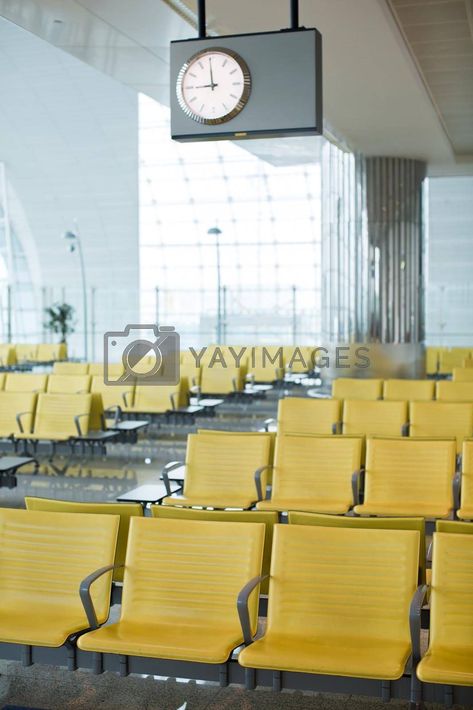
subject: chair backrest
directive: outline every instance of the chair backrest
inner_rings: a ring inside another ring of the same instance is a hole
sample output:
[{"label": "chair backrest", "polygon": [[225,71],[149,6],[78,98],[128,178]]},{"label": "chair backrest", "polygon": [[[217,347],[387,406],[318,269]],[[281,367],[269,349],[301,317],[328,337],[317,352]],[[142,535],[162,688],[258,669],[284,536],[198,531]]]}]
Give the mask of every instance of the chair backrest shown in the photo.
[{"label": "chair backrest", "polygon": [[438,370],[440,352],[445,350],[448,348],[440,348],[436,346],[427,346],[425,349],[425,357],[426,373],[429,375],[436,374]]},{"label": "chair backrest", "polygon": [[[114,564],[119,565],[124,564],[130,523],[130,519],[135,516],[142,517],[144,511],[140,503],[95,503],[67,501],[26,496],[25,503],[27,510],[43,511],[47,511],[51,513],[68,513],[72,514],[83,513],[98,515],[111,515],[119,517],[119,525]],[[114,571],[113,578],[116,581],[123,581],[123,568]]]},{"label": "chair backrest", "polygon": [[462,456],[461,494],[460,508],[457,512],[458,517],[464,520],[473,520],[473,439],[463,441]]},{"label": "chair backrest", "polygon": [[284,364],[286,370],[295,374],[308,372],[313,369],[314,361],[313,363],[312,355],[315,348],[308,346],[301,345],[299,346],[284,346],[283,349]]},{"label": "chair backrest", "polygon": [[36,361],[37,345],[35,344],[28,344],[22,343],[20,344],[16,344],[15,347],[17,361],[18,363]]},{"label": "chair backrest", "polygon": [[[188,436],[186,460],[186,475],[184,485],[184,494],[190,497],[210,495],[217,493],[230,496],[235,495],[240,498],[244,496],[256,500],[256,489],[254,477],[255,472],[258,468],[269,465],[270,459],[270,439],[265,436],[245,435],[238,436],[223,433],[213,436],[209,435],[193,434]],[[266,484],[267,476],[262,476],[263,491]]]},{"label": "chair backrest", "polygon": [[3,390],[4,386],[5,378],[6,376],[4,372],[0,372],[0,390]]},{"label": "chair backrest", "polygon": [[470,352],[470,348],[461,348],[457,347],[455,348],[441,350],[439,353],[439,373],[444,374],[451,374],[454,368],[462,366],[464,358],[469,356]]},{"label": "chair backrest", "polygon": [[34,426],[34,434],[52,440],[78,436],[78,432],[75,418],[79,417],[79,423],[82,434],[86,434],[89,429],[89,421],[92,398],[90,394],[39,394],[38,398]]},{"label": "chair backrest", "polygon": [[458,534],[473,534],[473,524],[470,522],[446,520],[436,520],[435,532]]},{"label": "chair backrest", "polygon": [[329,435],[333,433],[333,426],[341,420],[341,402],[336,399],[321,399],[290,397],[279,400],[278,411],[278,433],[283,434],[289,433],[312,434]]},{"label": "chair backrest", "polygon": [[201,367],[195,367],[195,363],[189,362],[185,362],[180,365],[180,375],[182,386],[182,390],[185,395],[187,395],[192,387],[200,385],[201,377]]},{"label": "chair backrest", "polygon": [[64,343],[40,343],[37,348],[35,360],[38,362],[52,362],[58,360],[63,360],[67,359],[67,345]]},{"label": "chair backrest", "polygon": [[473,356],[470,354],[468,357],[464,358],[462,365],[463,368],[473,368]]},{"label": "chair backrest", "polygon": [[426,577],[426,552],[425,529],[425,522],[424,518],[406,518],[360,517],[328,515],[295,511],[290,511],[288,515],[288,524],[307,525],[330,527],[374,529],[415,530],[419,531],[419,583],[425,583]]},{"label": "chair backrest", "polygon": [[[114,560],[119,521],[118,516],[59,513],[53,515],[49,512],[1,508],[0,513],[0,595],[5,609],[9,608],[9,602],[22,604],[27,609],[29,604],[47,603],[52,608],[63,609],[83,615],[85,629],[88,623],[78,593],[80,583],[85,577],[101,567],[112,564]],[[109,613],[111,581],[112,574],[105,574],[91,586],[91,594],[99,623],[105,623]]]},{"label": "chair backrest", "polygon": [[[246,582],[261,573],[265,527],[263,523],[241,523],[209,521],[133,518],[130,525],[122,599],[122,621],[129,619],[146,626],[150,623],[182,626],[187,624],[211,627],[216,625],[237,630],[236,638],[240,637],[236,600],[239,592]],[[253,594],[249,603],[252,631],[256,630],[258,607],[257,595]]]},{"label": "chair backrest", "polygon": [[348,509],[353,505],[352,480],[353,473],[360,469],[363,442],[362,438],[346,437],[325,437],[285,434],[277,436],[271,500],[307,499],[308,503],[315,501],[341,505]]},{"label": "chair backrest", "polygon": [[90,389],[90,375],[81,375],[53,374],[49,376],[47,386],[47,392],[50,393],[69,394],[88,393]]},{"label": "chair backrest", "polygon": [[48,376],[43,374],[17,373],[9,373],[6,377],[4,387],[5,391],[16,392],[45,392],[46,390]]},{"label": "chair backrest", "polygon": [[[108,363],[107,370],[109,377],[115,378],[119,378],[123,373],[123,363]],[[88,374],[92,376],[101,376],[103,379],[104,373],[104,363],[88,363]]]},{"label": "chair backrest", "polygon": [[10,344],[0,344],[0,367],[7,367],[16,364],[16,358],[17,360],[15,348]]},{"label": "chair backrest", "polygon": [[419,535],[418,531],[331,528],[296,525],[275,525],[269,593],[267,633],[305,639],[309,633],[322,639],[325,635],[354,638],[362,636],[365,642],[371,638],[379,638],[379,630],[383,628],[383,637],[405,644],[410,642],[409,625],[409,606],[417,584],[418,575]]},{"label": "chair backrest", "polygon": [[55,362],[53,366],[53,375],[69,375],[73,376],[82,375],[87,375],[89,366],[88,363],[76,362]]},{"label": "chair backrest", "polygon": [[417,401],[428,401],[434,399],[435,391],[435,381],[430,380],[388,379],[384,381],[383,395],[384,400]]},{"label": "chair backrest", "polygon": [[91,390],[92,394],[100,394],[102,398],[103,406],[105,410],[119,406],[122,410],[127,406],[132,406],[134,401],[134,384],[114,385],[106,385],[102,375],[96,375],[92,377]]},{"label": "chair backrest", "polygon": [[136,385],[134,395],[134,402],[133,407],[137,412],[152,413],[164,413],[175,408],[179,407],[181,384],[179,383],[175,385]]},{"label": "chair backrest", "polygon": [[[194,520],[198,520],[203,521],[208,520],[224,522],[247,523],[264,523],[266,528],[264,544],[262,575],[269,575],[270,571],[271,554],[273,535],[273,526],[278,523],[278,513],[271,511],[245,511],[193,509],[181,508],[158,505],[152,505],[151,510],[152,516],[158,518]],[[266,595],[269,585],[269,579],[265,579],[261,584],[261,592]]]},{"label": "chair backrest", "polygon": [[355,400],[345,400],[343,404],[342,430],[344,434],[351,435],[380,436],[401,436],[403,432],[403,427],[408,421],[408,403],[404,401],[377,401]]},{"label": "chair backrest", "polygon": [[215,364],[213,367],[203,366],[201,374],[201,391],[205,394],[229,394],[236,390],[241,391],[244,385],[243,373],[242,368],[232,367],[229,366],[225,368]]},{"label": "chair backrest", "polygon": [[248,367],[248,373],[258,382],[272,382],[281,379],[284,374],[284,352],[282,347],[274,346],[257,346],[249,348]]},{"label": "chair backrest", "polygon": [[367,442],[364,501],[373,509],[378,504],[384,505],[388,502],[401,507],[406,503],[418,503],[420,508],[425,502],[433,506],[452,507],[453,501],[452,482],[456,465],[456,448],[454,439],[440,440],[401,438],[370,438]]},{"label": "chair backrest", "polygon": [[451,534],[437,531],[433,536],[432,583],[430,602],[431,611],[430,618],[430,648],[454,649],[471,650],[473,646],[473,536],[466,534]]},{"label": "chair backrest", "polygon": [[469,367],[454,367],[453,370],[453,382],[473,382],[473,369]]},{"label": "chair backrest", "polygon": [[436,382],[436,399],[439,401],[454,402],[469,402],[473,403],[473,378],[471,382],[456,382],[444,380]]},{"label": "chair backrest", "polygon": [[18,414],[24,432],[30,432],[32,427],[34,416],[37,396],[35,393],[23,392],[10,392],[0,391],[0,437],[8,437],[13,434],[18,434],[22,432],[17,420]]},{"label": "chair backrest", "polygon": [[[252,432],[244,431],[232,431],[212,429],[201,429],[199,428],[196,433],[203,436],[227,435],[238,436],[266,436],[270,443],[270,455],[269,464],[273,466],[275,447],[276,445],[277,433],[273,431],[269,432],[256,431]],[[272,472],[268,470],[268,483],[271,483],[272,479]]]},{"label": "chair backrest", "polygon": [[332,397],[338,399],[363,400],[377,400],[382,398],[383,380],[379,379],[336,378],[332,384]]},{"label": "chair backrest", "polygon": [[461,454],[462,440],[473,436],[473,403],[457,402],[410,402],[410,436],[417,437],[455,437],[457,441],[457,452]]}]

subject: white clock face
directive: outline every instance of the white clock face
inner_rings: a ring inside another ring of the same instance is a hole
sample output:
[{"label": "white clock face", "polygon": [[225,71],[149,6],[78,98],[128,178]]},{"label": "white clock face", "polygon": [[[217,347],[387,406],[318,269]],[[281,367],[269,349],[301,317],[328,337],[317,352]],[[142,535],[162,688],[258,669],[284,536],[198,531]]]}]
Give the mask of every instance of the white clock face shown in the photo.
[{"label": "white clock face", "polygon": [[249,97],[251,85],[251,78],[247,65],[240,56],[229,50],[217,48],[211,50],[205,50],[195,55],[181,67],[176,86],[178,100],[181,107],[189,117],[201,123],[212,124],[222,123],[231,119],[244,108]]}]

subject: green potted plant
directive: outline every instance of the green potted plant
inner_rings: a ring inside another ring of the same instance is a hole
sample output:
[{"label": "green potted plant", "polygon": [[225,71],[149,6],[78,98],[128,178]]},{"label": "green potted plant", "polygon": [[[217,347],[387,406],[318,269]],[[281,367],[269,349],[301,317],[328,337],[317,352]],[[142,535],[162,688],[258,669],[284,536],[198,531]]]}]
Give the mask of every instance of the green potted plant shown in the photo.
[{"label": "green potted plant", "polygon": [[66,343],[68,334],[69,335],[74,332],[76,323],[74,307],[66,303],[56,303],[45,309],[46,320],[44,324],[45,328],[55,334],[60,334],[60,343]]}]

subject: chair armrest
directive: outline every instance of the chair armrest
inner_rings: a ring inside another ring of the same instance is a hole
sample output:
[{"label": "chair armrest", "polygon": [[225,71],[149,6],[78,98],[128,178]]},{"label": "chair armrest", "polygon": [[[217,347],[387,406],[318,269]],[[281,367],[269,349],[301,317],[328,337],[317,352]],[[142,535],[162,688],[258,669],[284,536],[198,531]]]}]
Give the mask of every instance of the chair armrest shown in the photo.
[{"label": "chair armrest", "polygon": [[114,422],[115,426],[120,420],[122,415],[122,410],[120,406],[119,405],[115,405],[108,408],[104,411],[104,414],[110,413],[113,414],[114,418]]},{"label": "chair armrest", "polygon": [[24,433],[24,429],[23,425],[21,421],[21,417],[30,414],[31,416],[32,412],[28,411],[24,411],[16,414],[15,416],[17,424],[21,433]]},{"label": "chair armrest", "polygon": [[91,629],[97,629],[99,625],[90,592],[90,588],[93,582],[94,582],[105,573],[124,567],[124,563],[119,565],[109,565],[101,568],[90,574],[80,583],[79,592],[81,601]]},{"label": "chair armrest", "polygon": [[171,409],[174,410],[178,409],[177,408],[177,404],[178,392],[174,392],[170,394],[171,405]]},{"label": "chair armrest", "polygon": [[180,461],[174,461],[170,462],[163,467],[161,474],[166,490],[167,495],[170,496],[172,495],[172,492],[168,475],[171,471],[186,464]]},{"label": "chair armrest", "polygon": [[241,590],[238,595],[237,602],[237,609],[244,640],[246,646],[250,645],[253,641],[251,629],[251,625],[249,616],[248,605],[249,596],[256,586],[266,579],[270,575],[260,575],[250,580]]},{"label": "chair armrest", "polygon": [[237,392],[238,390],[238,384],[236,378],[232,378],[232,382],[233,392]]},{"label": "chair armrest", "polygon": [[334,435],[341,434],[342,432],[342,421],[337,421],[332,424],[332,434]]},{"label": "chair armrest", "polygon": [[353,472],[352,477],[352,490],[354,505],[359,505],[361,501],[360,500],[360,489],[362,477],[362,472],[360,469]]},{"label": "chair armrest", "polygon": [[132,394],[132,391],[130,390],[122,393],[122,399],[125,407],[127,407],[129,406],[128,402],[128,398],[127,396]]},{"label": "chair armrest", "polygon": [[80,424],[80,419],[84,417],[88,417],[90,416],[90,412],[86,412],[88,413],[82,413],[78,415],[74,416],[74,421],[78,435],[79,437],[83,435],[82,430]]},{"label": "chair armrest", "polygon": [[432,561],[433,541],[431,541],[428,546],[428,548],[426,554],[426,563],[431,565]]},{"label": "chair armrest", "polygon": [[272,470],[272,465],[266,465],[259,468],[255,471],[254,477],[256,488],[258,498],[256,499],[261,502],[265,496],[263,493],[261,478],[262,473],[266,470]]},{"label": "chair armrest", "polygon": [[277,426],[277,420],[274,418],[269,418],[264,421],[264,428],[266,432],[269,432],[269,426],[273,424],[276,424]]},{"label": "chair armrest", "polygon": [[456,473],[453,478],[452,484],[453,496],[453,502],[455,514],[461,505],[461,473]]},{"label": "chair armrest", "polygon": [[410,424],[411,423],[407,422],[403,424],[401,428],[401,436],[406,437],[408,437],[410,432]]},{"label": "chair armrest", "polygon": [[415,668],[421,657],[421,611],[429,588],[428,585],[420,585],[417,589],[411,601],[409,613],[409,621],[412,649],[412,672],[415,673]]},{"label": "chair armrest", "polygon": [[248,382],[252,385],[254,385],[255,381],[255,377],[254,373],[248,373],[247,375],[246,373],[245,380]]}]

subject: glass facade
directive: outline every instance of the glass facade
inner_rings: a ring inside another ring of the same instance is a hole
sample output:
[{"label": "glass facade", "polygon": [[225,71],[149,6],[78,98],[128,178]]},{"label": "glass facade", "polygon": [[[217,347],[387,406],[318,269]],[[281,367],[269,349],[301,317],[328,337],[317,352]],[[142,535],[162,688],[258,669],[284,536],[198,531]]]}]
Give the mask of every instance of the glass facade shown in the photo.
[{"label": "glass facade", "polygon": [[[321,332],[321,168],[318,162],[300,165],[274,166],[230,141],[179,144],[170,139],[169,109],[142,95],[140,101],[140,195],[141,321],[174,325],[183,338],[183,345],[204,345],[219,339],[230,344],[277,342],[289,344],[295,342],[317,343]],[[221,233],[218,237],[207,232],[216,226]]]}]

